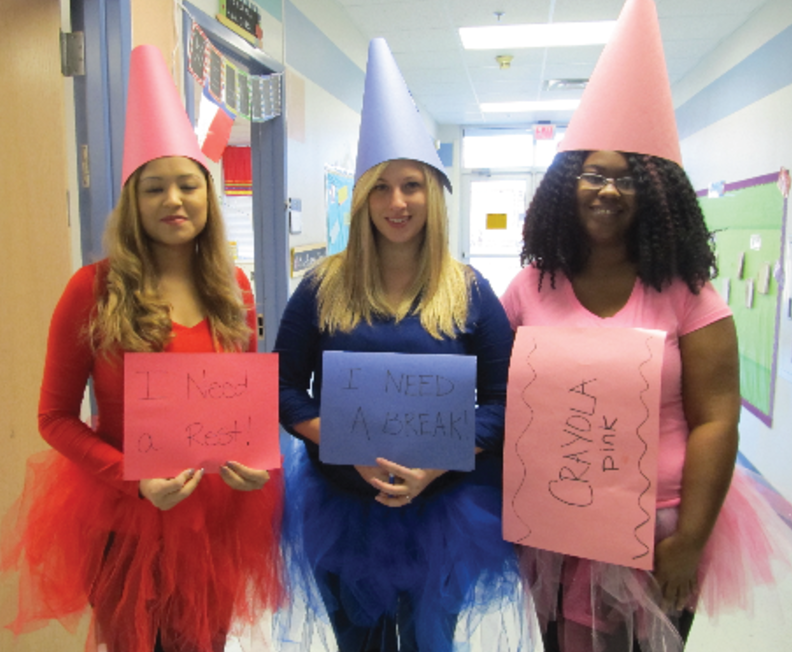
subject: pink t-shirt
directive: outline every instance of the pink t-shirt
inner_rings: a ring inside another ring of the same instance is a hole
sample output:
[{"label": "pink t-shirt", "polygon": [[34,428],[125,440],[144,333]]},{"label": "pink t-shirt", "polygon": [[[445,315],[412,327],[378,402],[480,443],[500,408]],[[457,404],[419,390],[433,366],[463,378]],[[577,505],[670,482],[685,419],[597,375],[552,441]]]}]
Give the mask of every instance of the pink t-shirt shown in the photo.
[{"label": "pink t-shirt", "polygon": [[661,384],[660,439],[658,462],[658,485],[657,504],[658,508],[676,505],[680,502],[682,472],[689,429],[685,418],[681,387],[681,359],[679,345],[680,337],[727,317],[733,313],[710,283],[705,284],[698,295],[692,293],[684,282],[678,279],[661,292],[648,288],[638,279],[626,304],[615,316],[602,318],[588,311],[578,300],[568,279],[561,273],[556,274],[555,289],[551,288],[549,275],[545,275],[540,293],[538,289],[539,271],[532,267],[522,269],[508,287],[501,300],[513,329],[523,326],[542,326],[612,328],[636,327],[666,331],[666,335]]}]

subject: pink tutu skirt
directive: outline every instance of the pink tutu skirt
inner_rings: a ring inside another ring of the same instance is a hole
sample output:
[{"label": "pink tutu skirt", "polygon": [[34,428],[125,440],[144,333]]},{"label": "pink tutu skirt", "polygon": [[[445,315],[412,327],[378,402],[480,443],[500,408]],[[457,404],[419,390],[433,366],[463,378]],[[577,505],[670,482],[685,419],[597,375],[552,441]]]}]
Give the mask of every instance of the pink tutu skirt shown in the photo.
[{"label": "pink tutu skirt", "polygon": [[[521,570],[534,601],[539,622],[544,632],[551,621],[556,621],[560,648],[565,652],[638,652],[632,642],[639,641],[641,652],[680,652],[684,646],[674,621],[675,615],[668,615],[661,607],[660,590],[651,572],[569,556],[524,546],[520,551]],[[772,507],[759,480],[739,466],[699,565],[699,591],[695,607],[714,617],[733,609],[752,610],[752,587],[773,584],[792,566],[792,530],[789,525],[792,515],[787,504],[781,499]],[[657,511],[656,542],[675,532],[678,508],[665,508]],[[788,510],[780,514],[777,509]]]}]

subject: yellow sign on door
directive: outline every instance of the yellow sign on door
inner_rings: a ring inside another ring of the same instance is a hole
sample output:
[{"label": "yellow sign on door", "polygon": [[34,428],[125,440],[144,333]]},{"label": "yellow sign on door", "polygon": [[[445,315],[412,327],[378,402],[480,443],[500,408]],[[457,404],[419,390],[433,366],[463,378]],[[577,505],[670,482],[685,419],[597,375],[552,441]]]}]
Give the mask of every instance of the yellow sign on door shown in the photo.
[{"label": "yellow sign on door", "polygon": [[486,217],[486,229],[491,230],[495,230],[500,229],[505,230],[507,227],[507,213],[488,213]]}]

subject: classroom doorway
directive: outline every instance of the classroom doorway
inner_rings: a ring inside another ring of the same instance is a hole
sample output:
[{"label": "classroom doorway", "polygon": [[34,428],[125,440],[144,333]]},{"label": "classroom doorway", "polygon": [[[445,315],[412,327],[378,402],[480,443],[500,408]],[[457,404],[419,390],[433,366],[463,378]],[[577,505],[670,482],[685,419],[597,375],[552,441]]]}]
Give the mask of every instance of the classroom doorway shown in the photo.
[{"label": "classroom doorway", "polygon": [[[252,180],[252,208],[253,250],[252,277],[258,320],[258,349],[263,352],[272,351],[280,318],[288,300],[288,270],[289,266],[288,229],[286,215],[286,130],[284,117],[278,106],[277,115],[271,119],[249,121]],[[283,72],[283,64],[250,45],[247,41],[186,0],[183,4],[182,43],[185,53],[190,52],[190,38],[195,35],[194,26],[200,27],[201,32],[211,43],[223,65],[231,65],[245,77],[266,76]],[[194,121],[196,102],[196,93],[200,93],[200,86],[185,65],[184,90],[188,113]],[[251,103],[261,108],[263,99],[256,103],[256,91],[251,81]],[[283,80],[279,78],[278,103],[284,95]],[[245,119],[238,115],[237,120]]]},{"label": "classroom doorway", "polygon": [[462,189],[460,242],[461,240],[461,259],[480,271],[490,282],[496,294],[500,296],[520,269],[520,257],[525,212],[547,168],[552,161],[563,131],[555,128],[552,139],[536,139],[533,127],[479,128],[463,130],[462,147]]}]

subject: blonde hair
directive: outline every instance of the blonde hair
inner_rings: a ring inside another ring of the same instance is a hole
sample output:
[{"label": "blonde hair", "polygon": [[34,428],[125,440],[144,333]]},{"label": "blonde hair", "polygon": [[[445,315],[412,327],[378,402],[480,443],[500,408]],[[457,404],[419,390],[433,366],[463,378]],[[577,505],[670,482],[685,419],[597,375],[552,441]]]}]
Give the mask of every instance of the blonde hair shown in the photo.
[{"label": "blonde hair", "polygon": [[[159,294],[157,269],[149,237],[142,227],[137,200],[137,188],[143,165],[130,176],[122,190],[119,201],[109,218],[104,238],[108,259],[103,273],[97,276],[97,306],[89,326],[90,338],[97,352],[109,353],[119,349],[132,352],[147,352],[162,351],[172,337],[172,324],[169,306]],[[226,238],[221,211],[211,176],[201,166],[207,185],[207,220],[204,230],[195,238],[196,254],[194,261],[195,283],[207,315],[213,339],[218,350],[237,351],[246,348],[250,332],[245,316],[246,311]]]},{"label": "blonde hair", "polygon": [[428,165],[418,162],[425,175],[427,199],[427,219],[419,252],[418,271],[415,281],[399,306],[393,307],[386,299],[382,282],[376,234],[370,218],[368,204],[369,194],[390,162],[386,161],[366,171],[356,183],[353,193],[349,238],[346,250],[321,262],[313,274],[318,285],[317,291],[320,328],[330,333],[350,331],[363,321],[370,324],[375,317],[394,318],[397,322],[410,314],[419,314],[422,327],[435,338],[454,337],[463,329],[467,318],[470,285],[474,278],[468,267],[456,261],[450,256],[447,243],[447,218],[444,194],[437,173]]}]

